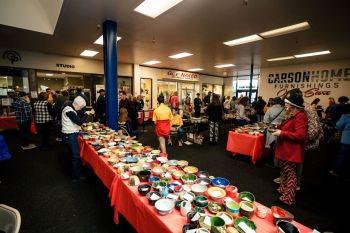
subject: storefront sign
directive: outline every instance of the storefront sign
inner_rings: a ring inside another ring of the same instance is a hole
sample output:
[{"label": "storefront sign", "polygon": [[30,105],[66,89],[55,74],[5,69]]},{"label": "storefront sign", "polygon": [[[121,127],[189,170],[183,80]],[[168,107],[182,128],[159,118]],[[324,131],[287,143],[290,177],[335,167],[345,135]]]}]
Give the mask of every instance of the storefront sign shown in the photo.
[{"label": "storefront sign", "polygon": [[199,80],[199,75],[194,73],[185,72],[181,71],[175,71],[170,70],[166,71],[165,75],[163,75],[163,78],[172,79],[174,79],[184,81],[189,81],[198,82]]},{"label": "storefront sign", "polygon": [[74,69],[75,67],[75,65],[69,64],[62,64],[58,63],[57,62],[56,67],[63,68],[69,68]]},{"label": "storefront sign", "polygon": [[22,60],[21,56],[18,51],[12,50],[7,50],[3,52],[2,57],[5,61],[6,59],[8,60],[12,63],[10,64],[14,64],[14,63]]},{"label": "storefront sign", "polygon": [[342,95],[348,95],[348,91],[350,86],[350,65],[348,62],[343,65],[334,64],[314,65],[304,65],[304,67],[286,67],[266,69],[261,70],[259,93],[265,98],[268,97],[285,96],[290,89],[298,88],[302,90],[305,99],[311,98],[309,102],[316,98],[324,99],[325,103],[329,97],[337,98]]}]

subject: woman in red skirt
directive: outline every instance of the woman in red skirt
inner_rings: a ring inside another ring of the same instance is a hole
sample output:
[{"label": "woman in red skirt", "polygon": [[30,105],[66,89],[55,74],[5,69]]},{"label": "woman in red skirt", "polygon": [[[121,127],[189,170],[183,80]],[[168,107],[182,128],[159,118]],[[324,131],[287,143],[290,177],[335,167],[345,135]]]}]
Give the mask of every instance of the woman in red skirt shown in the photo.
[{"label": "woman in red skirt", "polygon": [[170,134],[171,125],[171,121],[173,117],[173,116],[169,107],[165,105],[164,104],[164,96],[160,95],[157,100],[158,100],[159,105],[154,111],[153,116],[153,120],[155,123],[155,132],[157,136],[159,141],[160,147],[162,153],[166,153],[166,141]]},{"label": "woman in red skirt", "polygon": [[279,160],[281,171],[281,182],[280,186],[277,190],[281,195],[279,200],[288,205],[295,205],[295,200],[297,184],[297,167],[298,163],[302,163],[303,159],[308,132],[308,120],[304,110],[302,92],[298,89],[294,89],[289,92],[289,96],[285,100],[285,104],[286,112],[282,123],[279,130],[278,130],[271,135],[278,136],[275,152],[275,155]]}]

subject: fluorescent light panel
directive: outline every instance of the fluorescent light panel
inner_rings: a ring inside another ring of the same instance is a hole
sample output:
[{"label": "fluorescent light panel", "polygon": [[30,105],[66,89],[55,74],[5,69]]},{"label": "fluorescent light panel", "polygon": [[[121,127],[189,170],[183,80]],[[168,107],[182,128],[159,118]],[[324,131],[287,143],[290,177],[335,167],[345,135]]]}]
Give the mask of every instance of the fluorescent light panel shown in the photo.
[{"label": "fluorescent light panel", "polygon": [[169,58],[178,59],[190,56],[194,55],[193,54],[185,52],[181,52],[183,53],[176,54],[169,56]]},{"label": "fluorescent light panel", "polygon": [[324,51],[322,51],[309,53],[294,55],[295,58],[302,58],[306,57],[315,56],[328,54],[332,53],[328,50]]},{"label": "fluorescent light panel", "polygon": [[256,34],[253,35],[244,37],[238,39],[230,40],[232,41],[223,42],[223,44],[230,46],[234,46],[238,45],[252,42],[261,40],[264,38],[262,38]]},{"label": "fluorescent light panel", "polygon": [[100,52],[89,50],[85,50],[79,55],[83,56],[92,57],[99,53]]},{"label": "fluorescent light panel", "polygon": [[285,60],[293,59],[296,57],[292,56],[286,56],[284,57],[272,58],[265,60],[270,62],[274,61],[278,61]]},{"label": "fluorescent light panel", "polygon": [[[103,35],[101,35],[94,43],[94,44],[98,44],[103,45]],[[123,38],[118,36],[117,37],[117,41],[118,41]]]},{"label": "fluorescent light panel", "polygon": [[192,72],[198,71],[202,71],[204,69],[200,68],[194,68],[186,70]]},{"label": "fluorescent light panel", "polygon": [[142,64],[146,65],[152,65],[157,64],[162,62],[155,60],[150,60],[152,61],[148,61]]},{"label": "fluorescent light panel", "polygon": [[223,68],[236,66],[233,64],[223,64],[214,66],[216,68]]},{"label": "fluorescent light panel", "polygon": [[301,23],[300,23],[284,27],[268,31],[259,34],[259,35],[264,38],[268,38],[282,35],[299,31],[303,30],[310,29],[310,26],[308,22],[306,21]]},{"label": "fluorescent light panel", "polygon": [[133,10],[135,11],[150,17],[152,18],[156,18],[158,16],[176,5],[182,1],[183,0],[145,0],[137,7]]},{"label": "fluorescent light panel", "polygon": [[51,73],[46,73],[45,75],[49,77],[53,76],[53,74]]}]

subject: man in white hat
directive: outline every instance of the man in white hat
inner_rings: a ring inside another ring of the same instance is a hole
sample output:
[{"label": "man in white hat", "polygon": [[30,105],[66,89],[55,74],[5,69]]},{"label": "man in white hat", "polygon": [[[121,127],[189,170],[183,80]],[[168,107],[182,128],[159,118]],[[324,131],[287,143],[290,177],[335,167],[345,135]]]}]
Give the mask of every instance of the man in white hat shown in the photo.
[{"label": "man in white hat", "polygon": [[80,127],[86,120],[88,115],[85,113],[80,113],[78,112],[86,106],[86,101],[81,96],[77,96],[74,100],[66,105],[62,111],[62,131],[63,137],[62,135],[63,140],[68,146],[70,150],[71,154],[72,172],[72,177],[73,181],[77,181],[79,179],[85,179],[81,175],[81,166],[80,149],[79,145],[78,138]]}]

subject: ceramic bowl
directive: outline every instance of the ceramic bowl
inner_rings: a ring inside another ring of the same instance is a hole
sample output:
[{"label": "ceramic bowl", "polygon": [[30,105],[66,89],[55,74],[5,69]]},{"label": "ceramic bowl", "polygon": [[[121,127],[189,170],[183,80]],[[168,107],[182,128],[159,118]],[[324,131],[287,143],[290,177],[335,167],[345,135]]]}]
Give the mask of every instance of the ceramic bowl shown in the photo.
[{"label": "ceramic bowl", "polygon": [[213,185],[221,188],[226,188],[226,185],[227,187],[230,183],[229,180],[228,180],[225,178],[217,177],[213,179],[212,182]]},{"label": "ceramic bowl", "polygon": [[197,177],[196,175],[192,174],[185,174],[181,176],[181,180],[186,184],[192,184],[196,181]]},{"label": "ceramic bowl", "polygon": [[148,192],[146,196],[148,200],[151,205],[154,205],[156,201],[157,201],[161,198],[161,194],[159,192],[153,191],[152,192]]},{"label": "ceramic bowl", "polygon": [[136,157],[126,157],[126,162],[129,163],[137,163],[138,162],[138,158]]},{"label": "ceramic bowl", "polygon": [[178,186],[181,186],[181,184],[177,183],[171,183],[167,185],[168,190],[169,188],[169,192],[172,192],[170,193],[175,192],[175,188]]},{"label": "ceramic bowl", "polygon": [[189,230],[193,230],[196,229],[197,225],[196,227],[196,224],[190,223],[186,223],[188,224],[183,225],[182,232],[185,233],[189,231]]},{"label": "ceramic bowl", "polygon": [[174,178],[175,179],[181,179],[181,178],[185,173],[185,172],[181,170],[176,170],[178,171],[174,171],[172,174],[172,175]]},{"label": "ceramic bowl", "polygon": [[299,229],[293,224],[290,222],[284,220],[280,220],[276,223],[277,231],[279,233],[300,233]]},{"label": "ceramic bowl", "polygon": [[254,202],[255,200],[255,196],[250,192],[244,191],[239,193],[239,197],[241,201],[245,201]]},{"label": "ceramic bowl", "polygon": [[132,175],[136,175],[141,171],[143,171],[143,168],[140,166],[132,166],[134,167],[130,167],[129,170],[130,171]]},{"label": "ceramic bowl", "polygon": [[148,180],[151,184],[152,183],[155,182],[160,181],[160,177],[156,176],[150,176]]},{"label": "ceramic bowl", "polygon": [[200,184],[193,184],[191,187],[191,191],[197,195],[204,195],[207,190],[208,189],[206,185]]},{"label": "ceramic bowl", "polygon": [[168,160],[167,157],[158,157],[156,159],[161,163],[163,163],[161,164],[167,163]]},{"label": "ceramic bowl", "polygon": [[218,200],[225,197],[226,195],[226,193],[224,189],[217,187],[211,187],[209,188],[208,188],[207,192],[210,198],[214,200]]},{"label": "ceramic bowl", "polygon": [[149,191],[150,193],[151,187],[151,186],[147,184],[142,184],[138,186],[138,192],[142,195],[146,195]]},{"label": "ceramic bowl", "polygon": [[139,172],[138,173],[137,175],[140,179],[140,181],[145,182],[147,182],[150,176],[151,172],[147,170],[143,170]]},{"label": "ceramic bowl", "polygon": [[168,160],[167,163],[169,166],[177,166],[178,160]]},{"label": "ceramic bowl", "polygon": [[152,186],[153,188],[158,190],[167,186],[167,183],[163,181],[156,181],[152,183]]},{"label": "ceramic bowl", "polygon": [[199,207],[204,208],[208,206],[208,198],[204,196],[197,196],[196,198],[195,196],[194,202],[193,202],[195,206]]},{"label": "ceramic bowl", "polygon": [[175,209],[180,210],[181,206],[181,202],[184,200],[177,200],[175,203]]},{"label": "ceramic bowl", "polygon": [[240,211],[240,206],[237,202],[233,201],[226,201],[226,203],[225,204],[227,213],[234,217],[237,217]]},{"label": "ceramic bowl", "polygon": [[225,212],[220,212],[216,214],[218,215],[217,216],[221,217],[225,222],[225,225],[232,225],[234,221],[233,217],[232,216]]},{"label": "ceramic bowl", "polygon": [[205,228],[199,228],[194,232],[197,233],[210,233],[211,231]]},{"label": "ceramic bowl", "polygon": [[294,219],[294,215],[287,211],[281,208],[276,206],[272,206],[271,209],[271,211],[275,221],[276,222],[280,220],[291,221]]},{"label": "ceramic bowl", "polygon": [[253,216],[254,215],[255,207],[253,203],[249,201],[241,201],[239,207],[240,205],[240,211],[239,211],[241,215],[241,216],[245,216],[249,218]]},{"label": "ceramic bowl", "polygon": [[189,163],[187,163],[189,162],[185,160],[181,160],[177,162],[177,166],[181,167],[182,168],[186,167],[186,165],[187,167]]},{"label": "ceramic bowl", "polygon": [[192,223],[196,225],[198,225],[199,220],[201,216],[198,212],[194,211],[190,211],[187,215],[187,219],[188,223]]},{"label": "ceramic bowl", "polygon": [[163,173],[166,172],[166,169],[160,166],[155,166],[152,170],[153,174],[159,176]]},{"label": "ceramic bowl", "polygon": [[160,154],[161,151],[159,150],[152,150],[151,153],[154,154],[158,154],[156,155]]},{"label": "ceramic bowl", "polygon": [[189,174],[196,174],[198,172],[198,168],[193,166],[187,166],[183,168],[183,171]]},{"label": "ceramic bowl", "polygon": [[240,232],[245,232],[244,230],[239,227],[241,226],[239,226],[241,222],[245,223],[245,225],[253,231],[255,232],[256,228],[256,227],[255,223],[244,216],[243,217],[239,217],[235,219],[234,224],[235,228]]},{"label": "ceramic bowl", "polygon": [[208,178],[206,178],[202,177],[204,178],[199,178],[194,182],[197,184],[199,184],[207,186],[211,184],[211,180]]},{"label": "ceramic bowl", "polygon": [[258,206],[257,209],[257,216],[261,218],[266,218],[268,210],[266,207],[262,206]]},{"label": "ceramic bowl", "polygon": [[179,170],[179,168],[175,166],[169,166],[167,169],[167,171],[171,173],[172,174],[174,172]]},{"label": "ceramic bowl", "polygon": [[197,173],[197,177],[200,178],[209,178],[209,173],[206,171],[198,171]]},{"label": "ceramic bowl", "polygon": [[160,215],[166,215],[170,213],[171,213],[174,208],[175,204],[173,200],[169,199],[160,199],[155,203],[155,207],[157,211]]},{"label": "ceramic bowl", "polygon": [[195,194],[191,192],[188,192],[184,191],[179,194],[181,195],[179,195],[181,200],[185,200],[191,202],[195,199]]},{"label": "ceramic bowl", "polygon": [[210,213],[216,214],[225,210],[224,204],[223,206],[221,203],[217,202],[210,202],[208,205],[208,209]]}]

